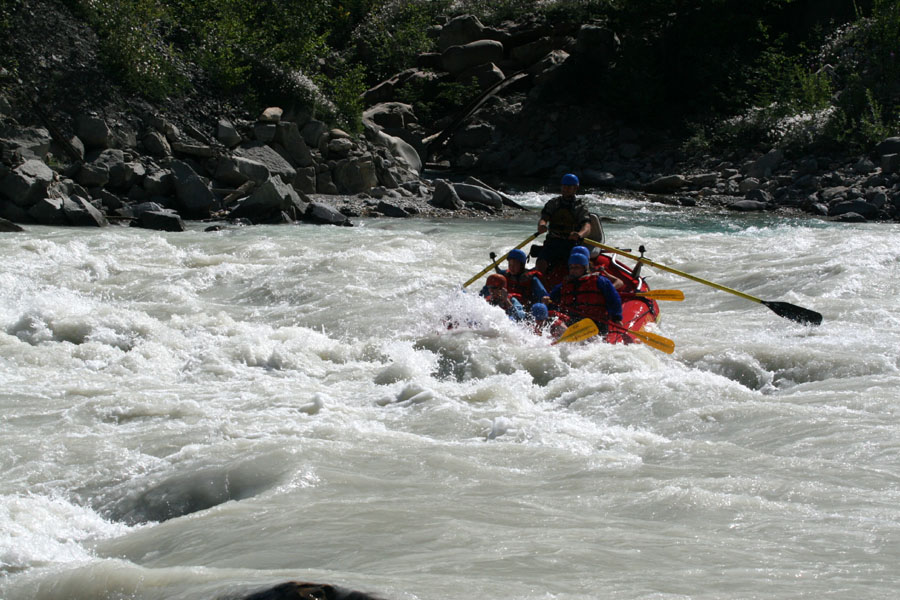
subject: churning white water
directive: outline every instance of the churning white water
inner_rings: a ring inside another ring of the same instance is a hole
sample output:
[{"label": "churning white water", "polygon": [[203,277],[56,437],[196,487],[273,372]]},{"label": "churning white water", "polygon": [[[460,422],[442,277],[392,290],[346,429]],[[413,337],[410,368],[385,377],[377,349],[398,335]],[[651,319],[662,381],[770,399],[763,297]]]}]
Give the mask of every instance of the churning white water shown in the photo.
[{"label": "churning white water", "polygon": [[[286,226],[164,233],[111,227],[103,230],[33,228],[0,239],[0,598],[49,600],[234,598],[291,579],[331,583],[396,599],[793,598],[893,598],[900,583],[900,227],[680,212],[627,199],[594,197],[612,245],[636,250],[643,243],[650,259],[767,300],[786,301],[824,314],[821,327],[808,327],[780,317],[764,306],[645,266],[651,288],[684,290],[686,301],[664,303],[658,333],[676,341],[672,356],[645,346],[558,345],[532,335],[459,286],[489,263],[488,251],[505,252],[535,231],[536,215],[504,222],[365,219],[354,228]],[[472,323],[474,330],[444,330],[447,314]],[[547,198],[531,193],[519,199],[537,207]]]}]

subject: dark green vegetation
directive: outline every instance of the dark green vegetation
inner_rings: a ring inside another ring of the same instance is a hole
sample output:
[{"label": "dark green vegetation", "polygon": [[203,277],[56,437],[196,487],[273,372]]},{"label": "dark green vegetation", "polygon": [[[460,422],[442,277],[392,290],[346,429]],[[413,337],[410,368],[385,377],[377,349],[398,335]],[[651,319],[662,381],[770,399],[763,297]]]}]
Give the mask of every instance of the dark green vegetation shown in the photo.
[{"label": "dark green vegetation", "polygon": [[[401,70],[415,66],[418,54],[435,50],[431,28],[458,14],[476,14],[486,26],[531,18],[557,23],[601,23],[615,31],[622,42],[613,69],[586,80],[578,89],[560,90],[560,100],[596,107],[636,127],[669,129],[684,138],[686,148],[703,151],[720,147],[778,142],[786,146],[864,148],[900,130],[900,4],[895,0],[571,0],[534,2],[507,0],[61,0],[98,34],[104,66],[127,88],[152,100],[191,93],[199,79],[251,109],[292,100],[309,105],[318,117],[358,131],[362,91]],[[416,105],[425,124],[444,117],[478,92],[463,82],[446,84],[435,95],[403,98]],[[8,38],[10,16],[23,5],[22,0],[0,0],[0,34]],[[1,65],[14,72],[16,64]]]}]

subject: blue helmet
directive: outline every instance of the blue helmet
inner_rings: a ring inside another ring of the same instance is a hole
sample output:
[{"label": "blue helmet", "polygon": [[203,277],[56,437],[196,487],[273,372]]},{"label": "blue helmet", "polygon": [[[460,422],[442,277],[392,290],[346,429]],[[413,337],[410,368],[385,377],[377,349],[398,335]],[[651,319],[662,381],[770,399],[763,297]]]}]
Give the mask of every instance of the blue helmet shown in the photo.
[{"label": "blue helmet", "polygon": [[542,303],[536,303],[531,307],[531,312],[533,316],[536,320],[541,321],[547,319],[549,315],[548,309],[546,305]]},{"label": "blue helmet", "polygon": [[580,185],[579,178],[575,175],[571,173],[568,173],[562,176],[561,185],[571,185],[578,186]]},{"label": "blue helmet", "polygon": [[523,250],[516,248],[509,252],[507,259],[520,261],[524,265],[527,261],[527,256]]},{"label": "blue helmet", "polygon": [[589,257],[581,253],[575,252],[569,255],[568,264],[571,265],[575,264],[580,265],[587,267],[589,263]]},{"label": "blue helmet", "polygon": [[583,254],[587,256],[590,256],[591,252],[587,247],[583,246],[576,246],[571,250],[570,254],[574,254],[575,253],[579,254]]}]

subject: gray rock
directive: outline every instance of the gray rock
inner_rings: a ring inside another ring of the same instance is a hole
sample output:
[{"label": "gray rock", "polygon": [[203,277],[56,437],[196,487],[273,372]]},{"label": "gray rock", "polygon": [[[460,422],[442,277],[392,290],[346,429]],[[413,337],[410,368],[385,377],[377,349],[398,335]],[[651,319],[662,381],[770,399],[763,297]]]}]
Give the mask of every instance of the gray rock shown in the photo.
[{"label": "gray rock", "polygon": [[583,25],[579,30],[576,38],[575,53],[580,58],[585,59],[599,66],[606,66],[614,60],[620,46],[620,41],[617,35],[608,28],[595,25]]},{"label": "gray rock", "polygon": [[108,148],[110,144],[112,133],[109,127],[104,119],[94,114],[83,114],[76,118],[75,124],[76,134],[87,148]]},{"label": "gray rock", "polygon": [[475,66],[490,63],[498,63],[502,61],[504,51],[502,43],[491,40],[480,40],[463,45],[452,46],[443,51],[442,58],[444,68],[453,75],[457,75]]},{"label": "gray rock", "polygon": [[253,130],[255,139],[260,142],[267,143],[274,141],[277,133],[277,124],[270,122],[257,122],[254,126]]},{"label": "gray rock", "polygon": [[183,215],[189,218],[204,218],[209,216],[211,207],[215,203],[215,198],[207,183],[186,163],[178,160],[172,160],[170,166],[174,181],[175,194]]},{"label": "gray rock", "polygon": [[25,230],[22,227],[4,218],[0,217],[0,232],[21,232]]},{"label": "gray rock", "polygon": [[327,133],[328,129],[327,125],[320,121],[313,119],[306,123],[301,130],[301,134],[305,142],[309,147],[318,148],[321,136]]},{"label": "gray rock", "polygon": [[771,204],[773,200],[772,194],[763,189],[759,188],[755,188],[750,190],[746,192],[745,197],[748,200],[753,201],[760,202],[764,204]]},{"label": "gray rock", "polygon": [[231,156],[223,156],[218,162],[214,177],[217,180],[228,185],[239,186],[249,180],[259,183],[266,181],[270,176],[269,169],[261,162],[237,155]]},{"label": "gray rock", "polygon": [[472,202],[482,204],[498,210],[502,209],[503,203],[501,196],[495,192],[478,186],[461,183],[454,183],[452,186],[458,197],[464,202]]},{"label": "gray rock", "polygon": [[510,50],[510,58],[516,62],[519,68],[525,68],[537,62],[546,56],[554,49],[552,40],[548,37],[542,37],[531,42],[515,47]]},{"label": "gray rock", "polygon": [[284,112],[282,108],[278,107],[268,107],[263,111],[258,120],[263,123],[271,123],[276,124],[281,122]]},{"label": "gray rock", "polygon": [[278,124],[275,141],[281,145],[287,153],[289,159],[295,167],[308,167],[314,164],[313,156],[298,127],[295,122],[282,122]]},{"label": "gray rock", "polygon": [[430,202],[433,206],[450,210],[458,210],[464,208],[465,204],[460,198],[451,184],[444,179],[439,179],[434,182],[434,190],[432,198]]},{"label": "gray rock", "polygon": [[346,158],[350,153],[354,146],[352,140],[338,137],[340,138],[330,139],[328,142],[325,155],[330,159]]},{"label": "gray rock", "polygon": [[823,201],[827,203],[830,203],[839,198],[843,198],[847,196],[849,192],[849,188],[845,186],[837,186],[831,187],[825,189],[820,192],[820,196]]},{"label": "gray rock", "polygon": [[44,128],[30,127],[26,128],[4,127],[0,134],[0,148],[12,154],[34,158],[45,162],[52,143],[52,139],[48,130]]},{"label": "gray rock", "polygon": [[174,190],[174,178],[170,171],[159,169],[146,175],[142,182],[143,189],[151,196],[169,196]]},{"label": "gray rock", "polygon": [[774,149],[755,160],[750,166],[747,172],[747,176],[759,179],[769,178],[781,163],[783,159],[783,152],[778,149]]},{"label": "gray rock", "polygon": [[167,210],[160,210],[158,211],[142,211],[131,226],[136,227],[160,231],[181,232],[186,230],[185,225],[182,219],[176,212]]},{"label": "gray rock", "polygon": [[474,80],[480,89],[484,90],[504,80],[506,75],[495,63],[491,62],[474,66],[464,71],[457,76],[458,81],[465,83]]},{"label": "gray rock", "polygon": [[386,216],[396,218],[407,218],[411,216],[406,210],[399,206],[394,205],[382,200],[378,204],[375,210],[380,213]]},{"label": "gray rock", "polygon": [[892,153],[888,154],[881,155],[881,169],[883,174],[892,174],[900,172],[900,153]]},{"label": "gray rock", "polygon": [[256,223],[271,221],[274,216],[283,212],[288,214],[294,220],[298,219],[306,212],[309,202],[300,196],[297,191],[277,177],[271,177],[263,183],[248,197],[237,205],[230,213],[230,218],[247,218]]},{"label": "gray rock", "polygon": [[835,216],[833,220],[838,222],[855,223],[860,223],[868,221],[864,216],[854,212],[848,212]]},{"label": "gray rock", "polygon": [[233,124],[228,119],[220,119],[217,124],[217,131],[216,136],[218,141],[228,148],[232,148],[241,143],[242,137]]},{"label": "gray rock", "polygon": [[830,206],[829,212],[829,216],[835,217],[851,213],[855,213],[867,219],[873,219],[877,218],[879,211],[877,207],[872,204],[861,199],[852,199],[838,202]]},{"label": "gray rock", "polygon": [[70,224],[63,209],[64,200],[61,198],[54,197],[52,198],[42,198],[37,201],[28,209],[28,213],[39,225],[64,226]]},{"label": "gray rock", "polygon": [[331,172],[327,170],[318,171],[316,175],[316,189],[317,193],[331,195],[337,194],[338,190],[333,181]]},{"label": "gray rock", "polygon": [[280,177],[285,182],[291,182],[296,176],[296,171],[285,158],[269,145],[259,142],[254,142],[243,144],[233,151],[235,155],[250,159],[264,165],[268,170],[271,175]]},{"label": "gray rock", "polygon": [[297,169],[297,174],[292,185],[300,193],[312,194],[316,192],[316,169],[312,166]]},{"label": "gray rock", "polygon": [[352,225],[348,218],[333,207],[323,203],[311,202],[304,216],[304,220],[318,224],[326,224],[346,226]]},{"label": "gray rock", "polygon": [[31,159],[26,161],[13,170],[0,180],[0,197],[4,197],[19,206],[26,208],[30,206],[40,199],[46,197],[50,184],[54,181],[55,175],[53,171],[41,161],[36,159]]},{"label": "gray rock", "polygon": [[372,122],[381,127],[392,129],[398,129],[405,128],[418,122],[414,112],[413,107],[409,104],[398,102],[383,102],[370,107],[363,112],[363,119]]},{"label": "gray rock", "polygon": [[664,194],[673,193],[681,189],[686,184],[686,179],[681,175],[674,175],[662,176],[646,184],[645,188],[646,192]]},{"label": "gray rock", "polygon": [[891,137],[882,141],[876,146],[875,151],[876,156],[881,157],[890,154],[900,154],[900,137]]},{"label": "gray rock", "polygon": [[447,22],[441,29],[438,38],[438,48],[442,51],[450,47],[455,46],[464,45],[474,41],[482,39],[485,28],[478,18],[472,15],[463,15],[454,18]]},{"label": "gray rock", "polygon": [[72,196],[65,200],[62,208],[69,223],[74,226],[97,227],[104,227],[108,225],[106,217],[92,204],[85,199],[79,196]]},{"label": "gray rock", "polygon": [[728,205],[728,209],[742,212],[761,211],[765,210],[767,207],[767,203],[765,202],[754,200],[747,199],[734,202]]},{"label": "gray rock", "polygon": [[161,158],[170,156],[172,152],[171,146],[163,134],[154,131],[147,134],[143,140],[143,146],[150,155]]},{"label": "gray rock", "polygon": [[340,193],[353,194],[367,191],[379,184],[374,162],[368,158],[352,159],[340,162],[333,171],[333,181]]}]

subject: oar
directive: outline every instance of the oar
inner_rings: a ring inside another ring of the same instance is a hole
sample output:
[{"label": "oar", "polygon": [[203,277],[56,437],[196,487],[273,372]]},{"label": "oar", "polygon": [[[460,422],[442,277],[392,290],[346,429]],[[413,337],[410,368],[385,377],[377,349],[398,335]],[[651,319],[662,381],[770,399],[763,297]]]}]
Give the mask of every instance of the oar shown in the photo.
[{"label": "oar", "polygon": [[785,302],[775,301],[765,301],[750,295],[675,269],[598,242],[585,238],[584,242],[596,247],[624,256],[631,259],[697,282],[738,296],[742,298],[762,304],[780,316],[803,324],[818,325],[822,322],[823,318],[821,314],[812,310]]},{"label": "oar", "polygon": [[[512,250],[512,249],[503,255],[493,263],[487,267],[463,284],[463,288],[467,287],[500,263],[504,261]],[[540,231],[530,236],[513,248],[518,250],[536,238],[540,233]]]},{"label": "oar", "polygon": [[621,295],[626,296],[630,295],[650,299],[664,301],[684,301],[684,293],[680,290],[647,290],[649,291],[635,292],[622,292]]},{"label": "oar", "polygon": [[673,341],[660,335],[649,332],[643,331],[632,330],[614,323],[609,324],[642,340],[647,345],[668,354],[674,353],[675,345]]},{"label": "oar", "polygon": [[550,345],[555,345],[562,342],[579,342],[591,338],[599,333],[599,329],[592,319],[585,318],[569,326],[563,334]]}]

